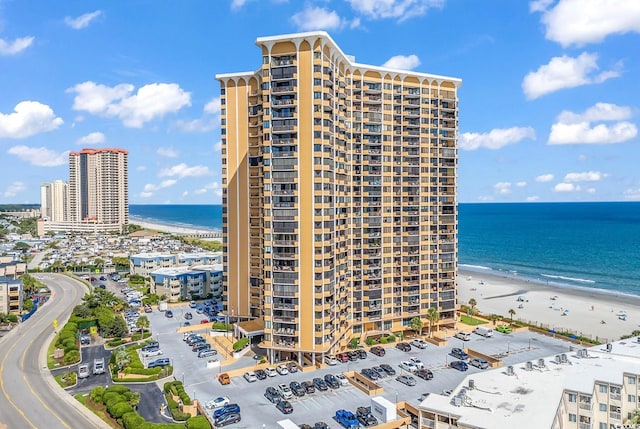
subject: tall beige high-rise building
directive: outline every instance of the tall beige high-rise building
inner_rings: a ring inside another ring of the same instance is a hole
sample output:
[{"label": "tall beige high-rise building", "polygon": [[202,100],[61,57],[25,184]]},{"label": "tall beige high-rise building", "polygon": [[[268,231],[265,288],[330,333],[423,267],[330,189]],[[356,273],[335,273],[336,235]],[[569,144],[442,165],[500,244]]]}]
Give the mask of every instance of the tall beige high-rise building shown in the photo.
[{"label": "tall beige high-rise building", "polygon": [[51,222],[64,222],[66,217],[67,199],[67,184],[61,180],[57,180],[50,183],[43,183],[41,186],[41,217]]},{"label": "tall beige high-rise building", "polygon": [[264,322],[264,344],[272,357],[316,360],[345,347],[351,339],[410,329],[411,320],[418,316],[427,327],[429,307],[437,309],[439,326],[455,325],[457,252],[457,208],[456,191],[458,108],[457,92],[461,79],[360,64],[342,51],[325,31],[257,38],[262,60],[257,71],[216,75],[221,85],[224,262],[226,309],[230,315],[253,317]]},{"label": "tall beige high-rise building", "polygon": [[129,203],[128,198],[128,151],[121,149],[104,148],[106,149],[84,149],[78,152],[69,152],[69,172],[67,221],[74,223],[93,222],[103,225],[118,225],[123,226],[128,224]]}]

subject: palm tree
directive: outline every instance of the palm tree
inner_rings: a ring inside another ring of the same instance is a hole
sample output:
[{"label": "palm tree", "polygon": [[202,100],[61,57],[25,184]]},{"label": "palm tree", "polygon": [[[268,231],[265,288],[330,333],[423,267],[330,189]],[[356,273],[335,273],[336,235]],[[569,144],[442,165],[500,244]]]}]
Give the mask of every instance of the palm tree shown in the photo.
[{"label": "palm tree", "polygon": [[477,301],[473,298],[472,297],[469,301],[469,305],[471,306],[471,314],[474,315],[475,313],[475,306],[477,305]]},{"label": "palm tree", "polygon": [[418,316],[411,318],[410,323],[411,329],[413,330],[421,336],[422,334],[422,329],[423,325],[422,321]]},{"label": "palm tree", "polygon": [[430,307],[427,312],[426,316],[429,322],[429,336],[433,335],[432,334],[432,328],[433,324],[437,323],[439,319],[439,313],[437,307]]},{"label": "palm tree", "polygon": [[509,309],[508,312],[510,316],[511,320],[511,324],[513,324],[513,317],[516,313],[514,309]]},{"label": "palm tree", "polygon": [[136,322],[136,327],[142,329],[142,337],[144,340],[144,330],[148,328],[149,328],[150,324],[149,320],[147,316],[143,315],[144,316],[140,316]]}]

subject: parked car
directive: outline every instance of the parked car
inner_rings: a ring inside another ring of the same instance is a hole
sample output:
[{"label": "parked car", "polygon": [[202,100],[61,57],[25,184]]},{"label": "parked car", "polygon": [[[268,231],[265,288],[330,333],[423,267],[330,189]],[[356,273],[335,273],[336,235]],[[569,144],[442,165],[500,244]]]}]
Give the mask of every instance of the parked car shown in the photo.
[{"label": "parked car", "polygon": [[268,377],[265,371],[261,369],[259,369],[255,371],[255,376],[256,376],[258,380],[263,380],[267,378]]},{"label": "parked car", "polygon": [[313,429],[329,429],[329,427],[327,423],[323,422],[316,422],[314,425]]},{"label": "parked car", "polygon": [[456,369],[460,371],[466,371],[468,370],[468,366],[466,362],[459,360],[458,361],[454,361],[450,363],[450,367]]},{"label": "parked car", "polygon": [[91,341],[91,337],[88,335],[83,335],[80,337],[80,341],[81,345],[89,345]]},{"label": "parked car", "polygon": [[373,381],[377,381],[380,377],[377,371],[374,370],[370,368],[365,368],[361,370],[361,374]]},{"label": "parked car", "polygon": [[277,376],[278,373],[277,372],[274,368],[268,367],[264,369],[264,370],[268,377],[273,377]]},{"label": "parked car", "polygon": [[306,391],[304,387],[300,383],[296,381],[292,381],[289,385],[290,388],[292,392],[295,396],[301,397],[305,395]]},{"label": "parked car", "polygon": [[415,347],[422,349],[426,349],[428,345],[428,343],[422,339],[420,338],[415,338],[417,339],[413,339],[410,344]]},{"label": "parked car", "polygon": [[243,376],[247,382],[251,382],[249,383],[255,382],[259,379],[257,377],[255,373],[256,372],[250,371],[246,372],[245,372]]},{"label": "parked car", "polygon": [[332,374],[327,374],[324,376],[324,380],[327,385],[333,389],[338,389],[340,386],[340,384],[336,377]]},{"label": "parked car", "polygon": [[313,379],[313,383],[316,389],[317,389],[320,391],[326,391],[328,390],[328,386],[327,385],[323,379],[319,377],[317,377]]},{"label": "parked car", "polygon": [[336,374],[335,376],[338,381],[341,385],[348,385],[349,383],[348,379],[347,378],[344,374]]},{"label": "parked car", "polygon": [[281,375],[285,375],[289,374],[289,371],[286,365],[282,364],[281,364],[276,367],[276,369],[277,373]]},{"label": "parked car", "polygon": [[429,380],[433,379],[433,372],[428,369],[419,369],[413,374],[416,376],[421,378],[425,380]]},{"label": "parked car", "polygon": [[311,394],[315,393],[315,385],[313,381],[309,380],[310,381],[305,381],[300,384],[304,387],[307,394]]},{"label": "parked car", "polygon": [[468,359],[468,354],[461,349],[459,348],[453,348],[450,353],[452,356],[458,358],[456,359],[464,360]]},{"label": "parked car", "polygon": [[203,342],[199,342],[201,343],[197,343],[192,346],[192,351],[194,352],[198,352],[211,349],[211,345],[209,343]]},{"label": "parked car", "polygon": [[357,351],[359,359],[366,359],[367,357],[367,352],[363,349],[358,349]]},{"label": "parked car", "polygon": [[147,365],[148,368],[162,367],[170,365],[170,359],[168,358],[161,358],[150,362]]},{"label": "parked car", "polygon": [[468,341],[471,340],[471,333],[463,331],[460,331],[455,334],[455,337],[464,341]]},{"label": "parked car", "polygon": [[165,317],[168,318],[172,318],[173,316],[173,312],[170,310],[166,310],[165,313]]},{"label": "parked car", "polygon": [[408,352],[411,351],[411,345],[408,345],[410,344],[403,342],[401,342],[396,345],[396,348],[404,352]]},{"label": "parked car", "polygon": [[493,336],[493,330],[490,328],[479,326],[474,330],[474,333],[478,334],[487,338],[489,338]]},{"label": "parked car", "polygon": [[379,346],[374,346],[370,348],[370,352],[375,355],[380,357],[385,356],[386,352],[385,349]]},{"label": "parked car", "polygon": [[297,364],[293,362],[289,362],[286,366],[290,374],[296,373],[298,372],[298,368]]},{"label": "parked car", "polygon": [[286,384],[282,383],[278,384],[277,388],[279,392],[281,397],[285,399],[290,399],[294,396],[290,388]]},{"label": "parked car", "polygon": [[413,372],[417,370],[417,369],[414,363],[410,361],[402,361],[399,365],[400,368],[406,371]]},{"label": "parked car", "polygon": [[96,358],[98,359],[94,359],[93,368],[93,374],[96,375],[105,373],[105,363],[104,358]]},{"label": "parked car", "polygon": [[190,320],[194,317],[193,316],[191,312],[187,312],[184,314],[184,318],[188,320]]},{"label": "parked car", "polygon": [[218,418],[214,420],[215,426],[217,428],[229,425],[230,424],[236,423],[241,421],[241,417],[240,413],[227,413],[229,414],[225,414]]},{"label": "parked car", "polygon": [[411,357],[409,360],[415,365],[417,369],[421,369],[424,368],[424,364],[423,363],[419,358],[415,357]]},{"label": "parked car", "polygon": [[505,334],[509,334],[512,332],[512,328],[510,326],[506,325],[499,325],[501,326],[497,326],[495,330],[498,332]]},{"label": "parked car", "polygon": [[159,344],[157,341],[153,341],[149,343],[146,343],[148,344],[142,346],[141,349],[143,351],[150,350],[155,348],[155,349],[159,348]]},{"label": "parked car", "polygon": [[485,359],[481,358],[474,358],[469,361],[469,364],[476,367],[480,369],[487,369],[489,366],[488,362]]},{"label": "parked car", "polygon": [[357,361],[359,358],[359,354],[357,351],[353,350],[347,352],[347,355],[350,361]]},{"label": "parked car", "polygon": [[270,386],[266,388],[264,395],[270,402],[275,403],[279,402],[281,398],[280,394],[274,387]]},{"label": "parked car", "polygon": [[334,419],[342,426],[347,429],[354,429],[359,427],[359,422],[356,416],[350,411],[342,409],[336,411]]},{"label": "parked car", "polygon": [[396,374],[396,372],[389,364],[383,363],[384,364],[380,364],[380,368],[382,368],[388,375],[392,376]]},{"label": "parked car", "polygon": [[396,378],[396,380],[408,386],[415,386],[416,382],[415,378],[409,375],[401,375]]},{"label": "parked car", "polygon": [[336,356],[336,358],[339,362],[344,363],[348,362],[349,360],[347,353],[338,353]]},{"label": "parked car", "polygon": [[189,306],[191,308],[195,308],[197,307],[197,303],[194,301],[190,301]]},{"label": "parked car", "polygon": [[283,401],[279,401],[276,405],[276,408],[279,410],[284,414],[290,414],[293,412],[293,408],[290,402],[285,400],[281,400]]},{"label": "parked car", "polygon": [[370,368],[378,373],[379,378],[386,378],[388,374],[387,374],[385,370],[378,366],[374,366],[374,367]]},{"label": "parked car", "polygon": [[205,403],[205,408],[210,409],[216,409],[221,408],[229,404],[230,404],[230,399],[225,396],[221,396],[223,397],[218,397]]},{"label": "parked car", "polygon": [[216,409],[213,413],[214,420],[226,414],[233,413],[240,413],[240,406],[237,404],[228,404],[224,406]]},{"label": "parked car", "polygon": [[228,373],[221,373],[218,378],[218,382],[219,381],[221,385],[227,385],[231,383],[231,381],[230,377]]},{"label": "parked car", "polygon": [[158,348],[151,348],[153,349],[143,350],[141,352],[142,357],[147,357],[158,356],[163,354],[162,350]]},{"label": "parked car", "polygon": [[204,358],[211,357],[217,355],[217,350],[213,349],[206,349],[198,352],[198,358]]},{"label": "parked car", "polygon": [[325,363],[328,365],[333,366],[337,364],[338,362],[338,361],[335,356],[329,355],[325,357]]},{"label": "parked car", "polygon": [[372,415],[370,407],[365,407],[361,406],[356,409],[356,416],[359,422],[365,427],[369,427],[377,425],[378,423],[377,419]]},{"label": "parked car", "polygon": [[83,365],[79,365],[78,370],[78,378],[81,379],[86,378],[90,376],[89,367],[89,365],[85,364],[81,364]]}]

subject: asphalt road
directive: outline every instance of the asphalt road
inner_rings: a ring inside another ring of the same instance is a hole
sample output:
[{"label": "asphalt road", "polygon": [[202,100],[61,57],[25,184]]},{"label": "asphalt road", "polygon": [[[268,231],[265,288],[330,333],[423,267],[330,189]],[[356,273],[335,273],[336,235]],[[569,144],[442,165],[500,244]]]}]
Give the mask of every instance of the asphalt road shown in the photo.
[{"label": "asphalt road", "polygon": [[68,318],[74,306],[79,303],[86,290],[85,286],[63,275],[45,274],[42,281],[52,289],[52,298],[23,324],[21,324],[1,340],[0,353],[0,424],[6,424],[8,428],[46,428],[50,429],[95,428],[108,428],[108,426],[58,386],[46,366],[46,347],[53,338],[53,320],[57,318],[60,328]]}]

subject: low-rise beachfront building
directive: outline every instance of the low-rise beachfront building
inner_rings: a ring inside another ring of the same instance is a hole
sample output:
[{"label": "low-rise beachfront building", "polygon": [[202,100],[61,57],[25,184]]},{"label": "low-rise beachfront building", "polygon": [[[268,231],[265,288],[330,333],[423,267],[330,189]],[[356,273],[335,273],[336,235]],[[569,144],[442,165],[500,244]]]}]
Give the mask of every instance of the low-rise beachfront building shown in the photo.
[{"label": "low-rise beachfront building", "polygon": [[222,264],[222,252],[199,252],[197,253],[181,253],[177,255],[178,266],[190,266],[199,265],[218,264]]},{"label": "low-rise beachfront building", "polygon": [[170,268],[176,266],[177,262],[177,256],[169,253],[141,253],[130,256],[130,273],[145,276],[149,276],[151,272],[163,268]]},{"label": "low-rise beachfront building", "polygon": [[7,277],[0,276],[0,314],[19,314],[22,312],[23,304],[23,288],[22,281]]},{"label": "low-rise beachfront building", "polygon": [[177,302],[181,300],[189,300],[210,297],[220,301],[222,297],[222,278],[223,268],[221,264],[215,265],[206,265],[195,267],[187,267],[183,266],[167,268],[161,268],[150,273],[151,281],[151,292],[164,297],[169,302]]},{"label": "low-rise beachfront building", "polygon": [[579,348],[567,353],[531,362],[484,371],[467,376],[463,381],[449,396],[430,394],[420,405],[418,428],[438,429],[442,428],[479,429],[505,428],[532,429],[546,428],[557,429],[606,429],[622,427],[638,408],[640,393],[640,339],[634,338],[602,346],[598,346],[587,349]]},{"label": "low-rise beachfront building", "polygon": [[5,262],[0,260],[0,277],[10,277],[15,279],[22,275],[26,273],[27,266],[26,262],[17,261]]}]

